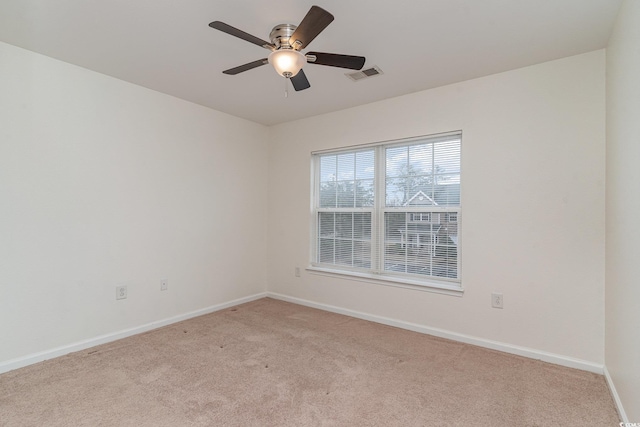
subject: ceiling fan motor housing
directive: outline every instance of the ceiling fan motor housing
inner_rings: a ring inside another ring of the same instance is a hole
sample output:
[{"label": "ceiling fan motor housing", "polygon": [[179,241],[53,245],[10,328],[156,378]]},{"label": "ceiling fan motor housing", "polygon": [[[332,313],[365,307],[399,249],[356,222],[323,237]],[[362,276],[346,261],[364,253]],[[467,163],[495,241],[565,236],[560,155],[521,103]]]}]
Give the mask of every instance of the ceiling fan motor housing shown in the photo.
[{"label": "ceiling fan motor housing", "polygon": [[295,46],[291,46],[289,42],[290,37],[291,37],[298,26],[291,24],[281,24],[274,27],[270,33],[270,37],[271,43],[275,45],[277,49],[293,49],[298,50]]}]

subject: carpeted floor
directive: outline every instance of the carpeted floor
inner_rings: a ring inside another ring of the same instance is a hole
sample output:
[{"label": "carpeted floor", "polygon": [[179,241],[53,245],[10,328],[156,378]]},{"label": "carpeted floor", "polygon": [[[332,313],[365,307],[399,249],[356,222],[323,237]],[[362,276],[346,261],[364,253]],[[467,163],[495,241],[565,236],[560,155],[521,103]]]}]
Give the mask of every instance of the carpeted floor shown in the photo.
[{"label": "carpeted floor", "polygon": [[618,426],[619,420],[603,376],[575,370],[266,298],[0,375],[0,426],[541,426]]}]

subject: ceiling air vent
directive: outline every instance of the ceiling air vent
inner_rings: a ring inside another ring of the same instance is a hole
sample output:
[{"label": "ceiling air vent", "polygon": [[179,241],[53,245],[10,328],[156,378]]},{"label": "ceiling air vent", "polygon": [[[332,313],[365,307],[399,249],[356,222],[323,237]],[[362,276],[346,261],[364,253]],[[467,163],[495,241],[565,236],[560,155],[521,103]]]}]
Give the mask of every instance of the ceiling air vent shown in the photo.
[{"label": "ceiling air vent", "polygon": [[372,66],[372,67],[355,72],[351,73],[344,74],[353,81],[359,81],[368,78],[383,74],[382,70],[377,66]]}]

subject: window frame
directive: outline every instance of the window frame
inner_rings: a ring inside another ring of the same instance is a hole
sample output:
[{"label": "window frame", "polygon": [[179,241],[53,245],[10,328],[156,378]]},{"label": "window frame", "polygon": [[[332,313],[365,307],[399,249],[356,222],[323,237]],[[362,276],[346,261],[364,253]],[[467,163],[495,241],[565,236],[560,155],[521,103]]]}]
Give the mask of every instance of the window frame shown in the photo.
[{"label": "window frame", "polygon": [[[433,143],[441,139],[458,137],[462,144],[462,131],[449,132],[390,141],[387,141],[311,152],[311,159],[310,262],[307,270],[313,273],[378,284],[461,296],[464,291],[461,275],[462,256],[461,252],[461,220],[462,199],[456,206],[406,206],[396,207],[386,206],[386,181],[387,177],[386,164],[386,149],[396,147]],[[429,276],[385,270],[385,214],[402,212],[407,214],[407,223],[410,215],[427,213],[433,218],[434,213],[439,214],[441,219],[453,214],[456,219],[457,233],[456,252],[456,278]],[[374,149],[374,205],[369,207],[330,208],[320,207],[320,160],[323,155],[355,153]],[[371,268],[365,269],[318,262],[319,228],[319,215],[323,212],[371,213]],[[462,178],[460,178],[460,189],[462,185]],[[460,162],[462,156],[460,151]]]}]

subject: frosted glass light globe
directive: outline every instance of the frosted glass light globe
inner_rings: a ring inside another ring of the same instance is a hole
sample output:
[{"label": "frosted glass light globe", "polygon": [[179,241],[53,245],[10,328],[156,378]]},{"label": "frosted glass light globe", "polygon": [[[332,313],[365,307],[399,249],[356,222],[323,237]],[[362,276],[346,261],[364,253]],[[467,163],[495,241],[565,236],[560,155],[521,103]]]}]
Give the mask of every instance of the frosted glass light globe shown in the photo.
[{"label": "frosted glass light globe", "polygon": [[280,49],[282,50],[277,50],[271,53],[268,58],[269,63],[275,68],[276,72],[286,78],[290,78],[296,75],[306,63],[306,57],[301,53],[292,49]]}]

